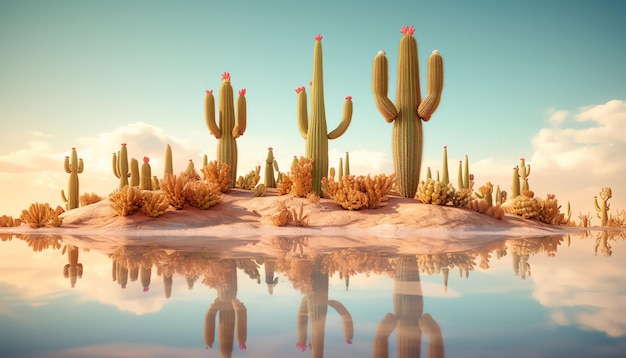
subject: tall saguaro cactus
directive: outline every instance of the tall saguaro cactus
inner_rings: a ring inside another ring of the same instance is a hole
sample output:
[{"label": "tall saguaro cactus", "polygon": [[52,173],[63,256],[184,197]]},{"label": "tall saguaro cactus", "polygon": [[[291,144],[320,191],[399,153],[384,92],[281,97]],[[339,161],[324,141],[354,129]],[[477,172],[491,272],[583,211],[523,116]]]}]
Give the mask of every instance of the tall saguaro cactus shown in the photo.
[{"label": "tall saguaro cactus", "polygon": [[128,178],[130,177],[129,166],[128,158],[127,153],[126,143],[122,143],[120,151],[117,154],[113,153],[112,164],[113,173],[116,177],[120,179],[119,190],[121,190],[124,186],[129,185]]},{"label": "tall saguaro cactus", "polygon": [[443,87],[443,59],[437,50],[433,51],[428,62],[428,96],[422,101],[420,91],[419,68],[417,49],[417,43],[413,35],[415,30],[413,26],[406,26],[401,29],[402,37],[399,47],[398,72],[396,99],[395,106],[388,97],[388,62],[385,52],[381,51],[374,59],[373,68],[373,91],[377,107],[387,122],[394,123],[392,134],[394,165],[397,181],[397,190],[404,197],[414,197],[419,182],[422,156],[423,138],[422,121],[429,121],[439,104]]},{"label": "tall saguaro cactus", "polygon": [[64,162],[64,168],[66,172],[70,174],[68,185],[68,195],[67,199],[64,192],[62,189],[61,194],[63,201],[67,203],[66,208],[69,210],[79,207],[79,185],[78,174],[83,172],[84,164],[82,158],[78,160],[76,149],[72,147],[70,156],[66,156]]},{"label": "tall saguaro cactus", "polygon": [[608,222],[608,212],[610,208],[610,203],[609,205],[608,200],[612,198],[612,191],[610,187],[602,187],[600,194],[600,198],[601,200],[599,204],[598,198],[594,196],[594,206],[597,212],[597,216],[601,219],[601,226],[606,226]]},{"label": "tall saguaro cactus", "polygon": [[222,83],[220,88],[219,111],[219,127],[215,120],[215,108],[213,91],[207,89],[205,99],[205,116],[206,124],[211,134],[218,140],[217,149],[217,161],[221,163],[227,163],[231,168],[231,188],[235,185],[237,177],[237,149],[236,138],[244,134],[246,127],[246,106],[245,89],[240,89],[237,101],[237,112],[235,118],[235,112],[233,96],[233,89],[231,85],[229,72],[222,73]]},{"label": "tall saguaro cactus", "polygon": [[328,140],[336,139],[345,133],[351,121],[352,115],[352,97],[349,96],[345,98],[343,110],[343,116],[341,121],[335,130],[327,133],[327,125],[326,121],[324,100],[323,77],[322,46],[321,42],[322,36],[318,34],[315,38],[313,72],[313,78],[311,84],[311,100],[310,121],[307,117],[307,104],[306,91],[304,87],[297,88],[298,98],[298,125],[300,133],[306,141],[306,157],[314,159],[312,177],[313,191],[320,196],[322,195],[321,180],[328,175]]}]

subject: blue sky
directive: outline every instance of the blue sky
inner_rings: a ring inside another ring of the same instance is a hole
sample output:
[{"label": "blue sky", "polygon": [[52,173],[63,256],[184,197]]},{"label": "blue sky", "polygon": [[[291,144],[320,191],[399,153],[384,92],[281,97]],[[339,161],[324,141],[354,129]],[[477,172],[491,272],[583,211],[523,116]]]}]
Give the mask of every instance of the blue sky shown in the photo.
[{"label": "blue sky", "polygon": [[233,89],[246,88],[248,126],[245,135],[238,139],[240,175],[265,161],[267,147],[272,147],[281,167],[287,168],[293,155],[304,155],[305,143],[297,131],[295,90],[311,80],[314,36],[322,34],[326,115],[330,131],[338,125],[345,96],[353,96],[354,111],[351,125],[343,136],[328,143],[331,167],[348,150],[353,174],[392,173],[391,127],[377,111],[371,90],[372,60],[379,50],[385,50],[389,59],[390,98],[394,100],[400,27],[414,24],[418,44],[423,97],[426,93],[427,57],[435,48],[444,57],[444,88],[440,106],[425,127],[423,166],[440,169],[442,147],[447,144],[453,183],[457,162],[467,154],[478,186],[490,181],[509,191],[512,169],[523,156],[533,169],[528,182],[539,197],[552,192],[562,202],[571,201],[574,215],[593,211],[592,202],[602,186],[613,187],[613,209],[625,209],[626,141],[626,47],[623,43],[625,5],[619,1],[453,1],[319,2],[245,1],[216,2],[122,1],[93,2],[65,1],[1,1],[0,6],[0,118],[4,127],[0,135],[0,214],[16,215],[34,201],[61,204],[59,191],[68,185],[62,162],[72,146],[85,161],[85,172],[80,175],[81,191],[107,195],[118,186],[110,167],[111,154],[127,141],[130,157],[150,156],[154,174],[161,174],[165,144],[172,144],[176,170],[183,170],[189,158],[199,163],[204,153],[215,159],[216,142],[204,124],[203,102],[205,89],[219,90],[222,71],[231,72]]}]

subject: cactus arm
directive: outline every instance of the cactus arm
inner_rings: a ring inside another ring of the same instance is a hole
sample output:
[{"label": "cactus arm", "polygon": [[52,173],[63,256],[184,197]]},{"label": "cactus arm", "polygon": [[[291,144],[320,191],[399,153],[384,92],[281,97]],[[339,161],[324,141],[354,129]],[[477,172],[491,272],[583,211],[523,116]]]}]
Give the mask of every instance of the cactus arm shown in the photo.
[{"label": "cactus arm", "polygon": [[84,163],[81,157],[78,162],[78,168],[76,169],[76,173],[82,173],[84,169]]},{"label": "cactus arm", "polygon": [[372,83],[375,102],[378,109],[388,123],[391,123],[398,115],[397,109],[388,97],[388,61],[384,51],[380,51],[374,60],[373,67],[373,79]]},{"label": "cactus arm", "polygon": [[233,138],[237,138],[242,135],[243,135],[246,129],[247,122],[246,121],[247,117],[246,108],[246,101],[245,94],[247,90],[243,89],[239,91],[239,96],[237,100],[237,122],[233,130]]},{"label": "cactus arm", "polygon": [[307,140],[308,126],[308,118],[307,101],[307,97],[305,87],[301,87],[296,90],[298,97],[298,110],[297,108],[298,114],[298,125],[299,131],[303,139]]},{"label": "cactus arm", "polygon": [[64,168],[66,172],[67,173],[71,173],[70,165],[69,156],[66,156],[64,162]]},{"label": "cactus arm", "polygon": [[214,343],[215,335],[215,318],[218,311],[218,298],[210,307],[205,316],[205,325],[204,329],[205,337],[205,343],[208,347],[212,348]]},{"label": "cactus arm", "polygon": [[345,133],[350,124],[352,116],[353,108],[352,101],[352,97],[348,96],[345,100],[343,110],[343,116],[341,121],[337,128],[328,134],[328,139],[335,139],[339,137]]},{"label": "cactus arm", "polygon": [[417,111],[418,116],[424,121],[428,121],[437,108],[439,104],[443,87],[443,59],[439,52],[436,49],[431,55],[428,62],[428,82],[427,86],[428,90],[428,95],[420,104]]},{"label": "cactus arm", "polygon": [[221,135],[220,128],[217,126],[215,118],[215,102],[212,90],[207,90],[205,98],[205,118],[206,124],[210,132],[216,139],[220,139]]},{"label": "cactus arm", "polygon": [[113,153],[112,162],[112,168],[114,175],[118,178],[120,178],[120,174],[119,173],[117,157],[116,153]]},{"label": "cactus arm", "polygon": [[235,310],[236,318],[236,335],[240,350],[246,350],[247,332],[247,310],[244,304],[238,299],[234,298],[232,301],[233,309]]},{"label": "cactus arm", "polygon": [[344,305],[339,302],[335,300],[328,300],[328,306],[334,308],[336,312],[340,315],[342,321],[344,337],[345,341],[350,345],[354,336],[354,330],[352,317]]},{"label": "cactus arm", "polygon": [[297,341],[296,345],[300,350],[304,351],[306,348],[308,321],[308,301],[306,296],[302,298],[301,303],[298,310],[297,317]]},{"label": "cactus arm", "polygon": [[388,313],[379,324],[377,328],[374,340],[373,351],[373,356],[376,357],[384,358],[388,357],[389,353],[388,342],[389,335],[394,331],[398,324],[398,320],[396,316],[392,314]]},{"label": "cactus arm", "polygon": [[440,327],[430,314],[425,314],[419,319],[418,324],[421,330],[427,335],[428,339],[428,358],[444,358],[444,347],[442,335]]}]

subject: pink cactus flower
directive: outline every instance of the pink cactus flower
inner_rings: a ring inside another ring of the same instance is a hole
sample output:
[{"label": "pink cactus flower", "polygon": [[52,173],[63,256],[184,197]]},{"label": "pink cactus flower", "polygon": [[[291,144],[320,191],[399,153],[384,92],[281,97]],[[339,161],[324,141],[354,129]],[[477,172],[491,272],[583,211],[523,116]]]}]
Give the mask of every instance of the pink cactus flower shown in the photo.
[{"label": "pink cactus flower", "polygon": [[239,349],[241,350],[245,350],[247,349],[247,345],[244,343],[240,343],[239,345]]},{"label": "pink cactus flower", "polygon": [[297,344],[296,342],[296,348],[300,350],[302,352],[304,352],[306,349],[306,345],[307,344],[303,343],[298,342]]},{"label": "pink cactus flower", "polygon": [[207,90],[205,91],[207,95],[209,95],[213,93],[213,90]]},{"label": "pink cactus flower", "polygon": [[415,30],[414,26],[403,26],[400,31],[402,34],[411,36],[414,34]]},{"label": "pink cactus flower", "polygon": [[126,146],[126,143],[123,143],[120,145],[125,146]]},{"label": "pink cactus flower", "polygon": [[315,36],[315,40],[317,41],[321,41],[322,40],[322,36],[319,34]]},{"label": "pink cactus flower", "polygon": [[245,96],[246,92],[246,89],[244,88],[240,90],[238,91],[240,92],[238,92],[240,96]]},{"label": "pink cactus flower", "polygon": [[269,146],[268,151],[272,151],[273,149],[274,148],[270,147]]},{"label": "pink cactus flower", "polygon": [[66,160],[67,159],[71,158],[69,156],[65,156]]},{"label": "pink cactus flower", "polygon": [[309,85],[312,86],[312,81],[311,82],[310,80]]},{"label": "pink cactus flower", "polygon": [[298,94],[303,91],[305,91],[305,87],[303,86],[295,89],[296,93],[298,93]]},{"label": "pink cactus flower", "polygon": [[344,99],[348,101],[352,100],[352,96],[348,96]]},{"label": "pink cactus flower", "polygon": [[352,345],[350,344],[352,344],[352,340],[346,340],[346,344]]},{"label": "pink cactus flower", "polygon": [[71,150],[75,150],[77,148],[73,147],[72,146]]},{"label": "pink cactus flower", "polygon": [[144,163],[148,163],[149,161],[149,157],[143,157],[143,161]]},{"label": "pink cactus flower", "polygon": [[148,292],[149,291],[149,287],[144,287],[143,290],[143,292]]},{"label": "pink cactus flower", "polygon": [[225,81],[230,80],[230,73],[228,72],[224,72],[222,75],[222,80]]},{"label": "pink cactus flower", "polygon": [[447,149],[447,145],[443,147],[445,148],[443,149]]}]

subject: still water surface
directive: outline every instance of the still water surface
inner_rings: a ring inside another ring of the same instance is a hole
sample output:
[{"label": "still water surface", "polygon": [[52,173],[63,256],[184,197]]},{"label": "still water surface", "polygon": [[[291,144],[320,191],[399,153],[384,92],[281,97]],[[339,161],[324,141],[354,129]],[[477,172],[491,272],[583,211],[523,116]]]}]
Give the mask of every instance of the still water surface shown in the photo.
[{"label": "still water surface", "polygon": [[157,244],[145,246],[121,246],[104,250],[80,245],[80,240],[38,235],[3,235],[0,245],[0,357],[387,357],[568,357],[626,357],[626,235],[622,232],[595,231],[560,236],[501,240],[467,252],[396,254],[391,251],[357,248],[312,253],[307,246],[307,238],[275,238],[272,242],[276,254],[265,256],[213,250],[209,238],[202,249],[175,249]]}]

